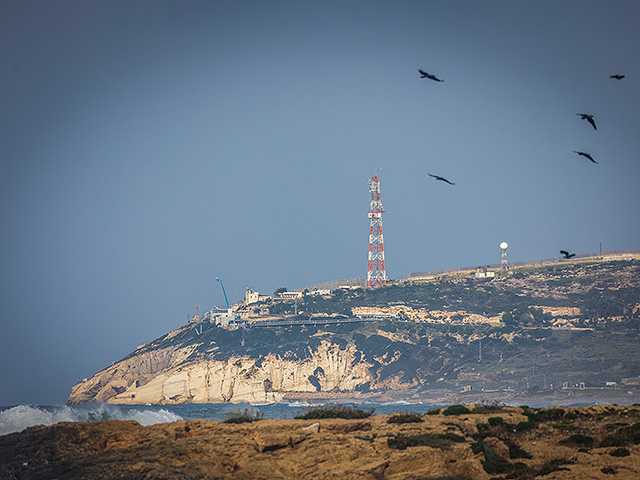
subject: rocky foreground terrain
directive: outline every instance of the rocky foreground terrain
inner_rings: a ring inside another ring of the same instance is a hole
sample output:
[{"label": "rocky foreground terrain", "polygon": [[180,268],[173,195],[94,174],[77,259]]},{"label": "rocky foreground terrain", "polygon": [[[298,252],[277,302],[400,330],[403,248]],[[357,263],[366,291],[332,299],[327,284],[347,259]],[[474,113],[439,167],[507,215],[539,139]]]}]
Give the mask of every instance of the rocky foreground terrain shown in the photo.
[{"label": "rocky foreground terrain", "polygon": [[[0,437],[0,478],[5,479],[237,479],[475,479],[508,478],[581,479],[640,479],[640,408],[601,405],[587,408],[556,408],[535,410],[524,407],[503,407],[492,405],[467,406],[455,405],[434,414],[383,415],[356,419],[260,420],[249,423],[234,424],[211,421],[181,421],[144,427],[132,421],[72,423],[33,427],[21,432]],[[390,421],[414,420],[418,423],[390,423]]]}]

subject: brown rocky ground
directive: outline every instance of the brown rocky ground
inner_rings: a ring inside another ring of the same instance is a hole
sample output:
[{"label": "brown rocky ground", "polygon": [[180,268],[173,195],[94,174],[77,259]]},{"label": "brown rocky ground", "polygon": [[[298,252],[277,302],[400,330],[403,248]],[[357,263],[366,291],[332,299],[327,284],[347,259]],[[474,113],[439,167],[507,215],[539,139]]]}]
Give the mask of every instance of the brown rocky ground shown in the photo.
[{"label": "brown rocky ground", "polygon": [[47,427],[40,426],[0,437],[0,479],[389,479],[488,479],[492,478],[591,479],[640,479],[640,409],[634,407],[602,406],[582,408],[533,409],[482,405],[453,415],[423,415],[420,423],[387,423],[392,416],[382,415],[362,419],[282,420],[262,420],[251,423],[228,424],[211,421],[181,421],[144,427],[132,421],[114,421],[59,424]]}]

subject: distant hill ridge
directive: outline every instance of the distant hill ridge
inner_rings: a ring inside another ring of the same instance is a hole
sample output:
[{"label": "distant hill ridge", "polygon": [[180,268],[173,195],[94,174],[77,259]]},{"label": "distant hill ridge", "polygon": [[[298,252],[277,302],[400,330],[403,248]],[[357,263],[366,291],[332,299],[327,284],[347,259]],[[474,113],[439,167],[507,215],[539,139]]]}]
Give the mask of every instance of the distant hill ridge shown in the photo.
[{"label": "distant hill ridge", "polygon": [[[558,263],[566,263],[590,261],[600,261],[604,262],[617,260],[640,259],[640,250],[636,249],[632,250],[614,250],[602,252],[577,254],[569,260],[562,257],[552,257],[544,259],[514,262],[509,262],[509,267],[531,267],[555,264]],[[406,279],[400,279],[396,281],[410,281],[422,278],[431,278],[438,275],[468,272],[472,272],[480,268],[485,268],[491,270],[499,270],[502,264],[489,264],[464,267],[459,267],[423,272],[414,272],[409,274]],[[365,287],[367,282],[365,276],[354,277],[324,282],[305,287],[296,287],[295,291],[314,290],[335,289],[341,286],[356,286]]]},{"label": "distant hill ridge", "polygon": [[[640,402],[640,262],[633,253],[608,254],[607,261],[582,259],[519,268],[512,274],[480,279],[472,275],[447,275],[443,278],[394,282],[385,287],[335,291],[332,295],[316,296],[306,295],[296,302],[273,302],[270,318],[318,318],[317,324],[229,330],[208,322],[188,323],[140,347],[129,355],[73,387],[68,402],[153,403],[277,402],[289,398],[414,399],[428,401],[446,401],[470,395],[503,399],[535,394],[557,399],[579,390],[580,395],[599,395],[617,403]],[[393,319],[369,323],[323,324],[320,318],[350,316],[360,307],[392,312]],[[261,321],[248,316],[246,325]]]},{"label": "distant hill ridge", "polygon": [[[620,260],[640,259],[640,250],[612,250],[603,252],[595,253],[575,254],[575,256],[569,259],[562,257],[554,257],[530,261],[508,262],[509,267],[535,267],[563,263],[561,264],[589,261],[599,261],[604,262]],[[484,265],[465,267],[461,267],[425,272],[410,273],[406,280],[414,280],[419,277],[431,277],[442,274],[449,273],[473,271],[480,267],[496,270],[501,269],[501,264],[492,264],[488,265]]]}]

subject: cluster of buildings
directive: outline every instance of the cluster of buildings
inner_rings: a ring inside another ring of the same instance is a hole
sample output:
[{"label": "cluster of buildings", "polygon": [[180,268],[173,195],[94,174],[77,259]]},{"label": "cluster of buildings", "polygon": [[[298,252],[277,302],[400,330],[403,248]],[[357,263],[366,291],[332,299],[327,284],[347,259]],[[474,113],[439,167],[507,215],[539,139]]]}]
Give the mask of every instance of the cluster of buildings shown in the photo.
[{"label": "cluster of buildings", "polygon": [[251,289],[247,288],[245,292],[245,297],[243,301],[236,305],[225,308],[221,308],[215,307],[210,310],[205,312],[201,317],[197,308],[196,314],[188,321],[196,326],[203,322],[207,322],[218,326],[232,328],[242,324],[249,316],[257,314],[262,315],[268,315],[269,311],[269,306],[276,302],[301,300],[304,294],[326,296],[331,295],[331,289],[315,289],[312,291],[282,291],[273,296],[267,295],[263,295],[258,292]]}]

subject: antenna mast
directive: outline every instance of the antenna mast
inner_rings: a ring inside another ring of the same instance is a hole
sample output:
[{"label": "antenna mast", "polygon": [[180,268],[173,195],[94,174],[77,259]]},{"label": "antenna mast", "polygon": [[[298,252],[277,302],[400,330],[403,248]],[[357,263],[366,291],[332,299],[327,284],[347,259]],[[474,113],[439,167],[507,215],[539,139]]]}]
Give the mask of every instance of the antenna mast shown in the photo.
[{"label": "antenna mast", "polygon": [[507,273],[508,269],[507,254],[508,243],[503,241],[500,245],[501,253],[501,270]]},{"label": "antenna mast", "polygon": [[371,194],[371,201],[368,216],[370,220],[370,228],[368,262],[367,287],[385,286],[387,279],[385,265],[384,247],[383,240],[382,215],[384,211],[381,201],[379,175],[375,174],[369,182],[369,191]]}]

